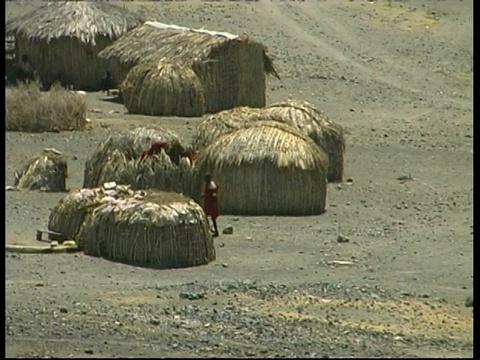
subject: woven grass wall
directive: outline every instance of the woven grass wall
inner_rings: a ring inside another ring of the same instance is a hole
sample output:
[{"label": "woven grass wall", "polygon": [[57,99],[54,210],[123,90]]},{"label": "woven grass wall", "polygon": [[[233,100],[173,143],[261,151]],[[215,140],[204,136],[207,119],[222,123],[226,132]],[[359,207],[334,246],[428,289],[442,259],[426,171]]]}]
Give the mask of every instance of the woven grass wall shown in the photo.
[{"label": "woven grass wall", "polygon": [[182,116],[186,117],[195,116],[201,116],[205,110],[205,103],[203,87],[199,79],[190,66],[178,63],[170,63],[167,59],[163,59],[158,62],[137,65],[131,69],[121,87],[121,91],[123,96],[124,104],[130,113],[159,116]]},{"label": "woven grass wall", "polygon": [[44,86],[50,86],[57,78],[59,72],[63,72],[63,81],[67,84],[73,84],[75,89],[96,91],[101,90],[101,79],[109,68],[108,62],[96,56],[100,51],[113,42],[107,37],[97,37],[95,46],[86,45],[76,38],[71,38],[63,37],[51,40],[50,43],[43,41],[29,40],[23,37],[18,37],[17,42],[16,57],[19,62],[23,54],[27,54],[34,66]]},{"label": "woven grass wall", "polygon": [[207,264],[215,259],[215,251],[207,220],[202,208],[192,200],[177,194],[167,193],[149,193],[143,198],[131,198],[120,201],[115,204],[105,204],[96,209],[94,216],[89,217],[81,235],[85,238],[85,255],[100,256],[115,261],[142,266],[158,268],[175,268],[197,266]]},{"label": "woven grass wall", "polygon": [[[180,161],[180,156],[187,148],[186,143],[177,134],[157,126],[148,126],[125,131],[111,136],[99,144],[85,163],[83,188],[91,188],[100,186],[106,182],[114,181],[119,184],[126,184],[131,185],[133,189],[139,189],[156,188],[191,195],[193,171],[191,167]],[[140,155],[143,149],[148,149],[152,141],[161,140],[168,142],[166,150],[155,156],[148,157],[140,163]]]},{"label": "woven grass wall", "polygon": [[261,107],[265,105],[266,78],[264,64],[264,56],[263,49],[257,45],[251,45],[246,41],[231,41],[226,42],[212,50],[207,60],[203,62],[198,62],[193,65],[194,70],[202,82],[204,89],[207,113],[214,113],[239,106]]},{"label": "woven grass wall", "polygon": [[30,159],[21,171],[15,173],[15,185],[20,189],[33,190],[37,190],[49,192],[62,192],[66,191],[66,181],[68,174],[67,159],[64,154],[54,149],[44,149],[44,150]]},{"label": "woven grass wall", "polygon": [[237,130],[220,137],[199,153],[196,163],[195,188],[197,195],[201,193],[205,174],[211,173],[220,186],[219,200],[221,213],[236,215],[289,215],[298,216],[322,214],[325,210],[326,198],[326,170],[328,166],[328,158],[313,142],[288,125],[271,122],[258,122],[253,126]]}]

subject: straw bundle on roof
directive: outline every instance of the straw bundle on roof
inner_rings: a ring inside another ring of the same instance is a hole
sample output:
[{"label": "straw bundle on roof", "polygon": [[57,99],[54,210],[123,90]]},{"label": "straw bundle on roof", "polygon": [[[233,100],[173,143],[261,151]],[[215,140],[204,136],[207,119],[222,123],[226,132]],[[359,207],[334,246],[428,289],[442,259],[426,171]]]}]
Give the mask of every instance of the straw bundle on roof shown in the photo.
[{"label": "straw bundle on roof", "polygon": [[18,63],[24,53],[28,55],[42,81],[46,86],[61,78],[69,84],[73,84],[76,88],[96,90],[100,90],[100,79],[108,69],[108,64],[102,59],[98,58],[97,54],[114,40],[142,22],[138,16],[129,12],[122,7],[104,2],[82,1],[63,1],[48,3],[32,11],[14,18],[6,23],[6,34],[15,35],[16,41],[16,57]]},{"label": "straw bundle on roof", "polygon": [[193,200],[174,193],[148,191],[144,196],[138,195],[129,198],[114,200],[106,203],[95,209],[93,215],[87,219],[82,235],[85,239],[85,254],[95,256],[101,256],[111,260],[138,265],[159,268],[185,267],[203,265],[215,260],[215,251],[206,216],[202,208]]},{"label": "straw bundle on roof", "polygon": [[271,121],[259,121],[246,128],[242,128],[222,136],[200,152],[196,162],[196,177],[195,190],[200,193],[204,175],[210,172],[219,184],[221,191],[219,199],[222,213],[252,215],[307,215],[320,214],[325,211],[326,193],[326,170],[328,166],[328,158],[314,142],[289,125]]},{"label": "straw bundle on roof", "polygon": [[131,69],[121,87],[124,103],[129,112],[148,115],[163,116],[200,116],[204,113],[205,107],[205,103],[202,84],[197,76],[190,66],[177,63],[169,63],[168,59],[163,59],[157,62],[141,64],[137,65]]},{"label": "straw bundle on roof", "polygon": [[267,120],[268,118],[262,108],[237,107],[232,109],[222,111],[218,113],[207,116],[203,121],[198,124],[193,136],[192,143],[195,149],[199,151],[207,146],[220,136],[236,130],[250,126],[250,124],[259,120]]},{"label": "straw bundle on roof", "polygon": [[[131,185],[133,189],[155,188],[165,190],[169,190],[189,195],[191,191],[192,177],[192,168],[184,165],[180,160],[187,147],[183,140],[175,133],[157,126],[150,126],[146,127],[140,127],[112,135],[104,141],[99,144],[85,164],[83,188],[91,188],[99,186],[106,182],[114,181],[118,183]],[[167,147],[157,155],[145,158],[145,160],[140,162],[142,150],[150,148],[151,142],[161,140],[167,142]]]},{"label": "straw bundle on roof", "polygon": [[205,112],[212,113],[238,106],[260,107],[265,105],[266,73],[279,77],[268,54],[266,47],[248,38],[225,33],[189,28],[149,21],[124,35],[112,44],[99,53],[99,57],[108,59],[116,81],[123,81],[132,67],[142,62],[152,62],[165,58],[174,63],[181,63],[190,65],[197,75],[203,86],[205,101]]},{"label": "straw bundle on roof", "polygon": [[49,221],[49,229],[62,234],[64,239],[74,239],[79,247],[88,255],[104,257],[114,261],[159,268],[184,267],[202,265],[215,260],[215,251],[212,238],[208,230],[208,224],[205,214],[200,206],[190,199],[175,193],[148,190],[134,192],[126,186],[117,185],[116,187],[108,190],[104,188],[82,189],[67,195],[52,211]]},{"label": "straw bundle on roof", "polygon": [[21,171],[15,173],[15,185],[22,189],[35,190],[39,190],[49,192],[62,192],[66,191],[67,166],[67,159],[60,151],[51,148],[49,149],[45,149],[40,153],[31,158]]},{"label": "straw bundle on roof", "polygon": [[[85,239],[81,236],[82,228],[86,222],[87,218],[92,215],[94,209],[103,203],[112,200],[112,192],[108,191],[103,188],[96,188],[94,189],[82,189],[72,192],[67,195],[54,207],[49,216],[48,229],[55,232],[62,234],[58,240],[65,240],[72,239],[76,241],[80,249],[83,249]],[[134,192],[127,186],[123,186],[117,185],[114,194],[117,198],[122,197],[133,196]]]},{"label": "straw bundle on roof", "polygon": [[327,153],[329,158],[329,166],[327,176],[328,181],[335,182],[342,181],[344,171],[345,153],[345,143],[344,132],[342,127],[330,120],[325,113],[311,104],[305,101],[293,100],[274,104],[265,107],[266,117],[271,120],[284,122],[291,125],[309,137]]}]

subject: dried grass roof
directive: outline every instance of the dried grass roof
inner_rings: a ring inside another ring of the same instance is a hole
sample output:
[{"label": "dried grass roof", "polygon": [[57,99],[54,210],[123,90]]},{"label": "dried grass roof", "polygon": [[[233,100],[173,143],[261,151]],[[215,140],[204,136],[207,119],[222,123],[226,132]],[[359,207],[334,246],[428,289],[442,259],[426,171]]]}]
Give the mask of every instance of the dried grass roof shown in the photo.
[{"label": "dried grass roof", "polygon": [[245,163],[259,165],[266,160],[281,168],[295,168],[304,170],[318,168],[319,164],[326,171],[328,167],[328,157],[313,141],[289,125],[271,121],[258,121],[245,128],[239,129],[221,136],[206,148],[198,154],[197,165],[207,159],[217,168],[232,166],[239,166]]},{"label": "dried grass roof", "polygon": [[99,56],[107,59],[112,58],[118,58],[121,63],[134,63],[156,61],[166,57],[173,61],[195,62],[208,60],[210,53],[217,47],[231,41],[241,41],[262,47],[264,55],[264,65],[266,73],[279,77],[274,67],[273,62],[267,54],[267,48],[261,44],[252,40],[245,36],[238,36],[226,33],[195,29],[173,25],[169,25],[157,22],[149,21],[130,31],[100,52]]},{"label": "dried grass roof", "polygon": [[30,12],[21,15],[11,20],[6,23],[6,34],[20,34],[30,39],[50,41],[61,37],[75,37],[81,40],[85,44],[96,45],[96,36],[107,36],[111,39],[118,38],[129,30],[139,25],[142,21],[140,17],[118,6],[104,2],[82,1],[61,1],[57,2],[50,2]]}]

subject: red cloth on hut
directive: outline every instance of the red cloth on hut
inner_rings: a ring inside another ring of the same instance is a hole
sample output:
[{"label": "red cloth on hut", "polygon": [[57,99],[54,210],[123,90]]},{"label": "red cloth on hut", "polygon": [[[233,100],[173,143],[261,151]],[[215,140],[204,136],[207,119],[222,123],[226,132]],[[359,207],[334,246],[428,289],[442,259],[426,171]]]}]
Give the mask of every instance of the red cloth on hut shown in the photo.
[{"label": "red cloth on hut", "polygon": [[204,195],[204,210],[206,215],[212,217],[212,219],[216,219],[220,215],[219,208],[219,195],[218,197],[219,188],[217,184],[212,180],[207,184],[205,184]]},{"label": "red cloth on hut", "polygon": [[152,143],[150,149],[148,150],[143,150],[141,156],[142,161],[146,156],[151,156],[157,154],[159,154],[162,148],[165,148],[167,144],[165,141],[156,141]]}]

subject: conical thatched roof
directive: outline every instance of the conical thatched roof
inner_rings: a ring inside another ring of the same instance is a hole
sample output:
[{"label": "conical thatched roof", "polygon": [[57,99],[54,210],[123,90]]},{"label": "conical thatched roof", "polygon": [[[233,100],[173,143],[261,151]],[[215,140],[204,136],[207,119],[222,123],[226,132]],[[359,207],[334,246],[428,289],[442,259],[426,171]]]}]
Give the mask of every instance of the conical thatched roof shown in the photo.
[{"label": "conical thatched roof", "polygon": [[[91,188],[100,186],[106,182],[114,181],[120,184],[131,185],[133,189],[157,188],[190,194],[192,170],[180,161],[181,155],[187,148],[186,143],[175,133],[158,126],[144,126],[114,134],[99,144],[85,163],[84,180],[84,188]],[[140,162],[142,150],[149,149],[153,141],[165,141],[168,146],[157,155],[147,157],[144,161]]]},{"label": "conical thatched roof", "polygon": [[95,45],[97,36],[106,36],[112,39],[119,37],[142,22],[140,17],[126,10],[119,6],[104,2],[82,1],[59,1],[57,2],[50,2],[30,12],[21,15],[11,20],[6,23],[6,34],[20,34],[32,40],[46,40],[47,42],[62,37],[74,37],[80,39],[84,44]]},{"label": "conical thatched roof", "polygon": [[119,59],[121,63],[133,63],[157,61],[165,57],[172,61],[195,62],[199,62],[207,60],[211,52],[217,47],[226,42],[233,41],[239,41],[261,46],[264,54],[264,68],[266,73],[279,77],[274,67],[273,62],[267,54],[267,48],[259,43],[249,39],[248,37],[242,37],[226,33],[220,32],[209,31],[201,29],[194,29],[173,25],[169,25],[157,22],[149,21],[144,24],[130,31],[100,52],[98,56],[106,59],[115,58]]},{"label": "conical thatched roof", "polygon": [[325,211],[326,188],[326,171],[328,167],[328,157],[313,141],[289,125],[271,121],[259,121],[246,128],[239,129],[221,136],[199,153],[196,163],[197,179],[196,188],[200,191],[202,185],[200,182],[205,174],[210,173],[220,185],[220,207],[222,213],[252,215],[298,215],[321,214]]},{"label": "conical thatched roof", "polygon": [[129,72],[121,87],[124,104],[130,113],[160,116],[201,116],[205,110],[205,101],[202,83],[190,66],[179,63],[173,63],[169,60],[165,58],[157,62],[149,63],[141,63],[133,67]]}]

